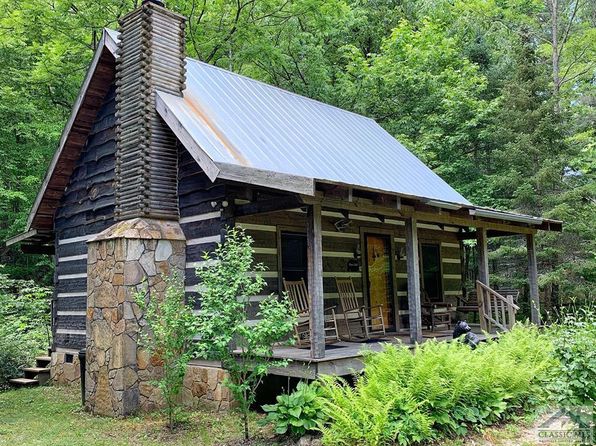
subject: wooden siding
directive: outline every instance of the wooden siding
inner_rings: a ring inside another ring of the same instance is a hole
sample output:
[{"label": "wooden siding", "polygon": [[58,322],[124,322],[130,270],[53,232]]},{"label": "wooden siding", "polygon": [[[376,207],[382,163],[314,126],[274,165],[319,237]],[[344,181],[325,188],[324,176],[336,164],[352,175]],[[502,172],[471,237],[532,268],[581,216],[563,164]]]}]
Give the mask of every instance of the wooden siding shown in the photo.
[{"label": "wooden siding", "polygon": [[[226,223],[223,219],[221,208],[221,203],[225,198],[226,190],[225,185],[218,183],[213,183],[202,170],[186,149],[179,145],[178,197],[180,213],[180,223],[187,240],[186,255],[185,288],[188,295],[196,295],[198,281],[195,270],[202,265],[204,252],[212,252],[220,240]],[[200,306],[198,301],[196,307]],[[216,203],[215,208],[212,203]]]},{"label": "wooden siding", "polygon": [[[348,261],[354,257],[354,253],[359,250],[363,259],[365,251],[361,245],[361,237],[363,232],[389,233],[393,237],[396,256],[394,263],[395,278],[394,283],[396,296],[401,312],[408,309],[407,290],[407,274],[405,252],[405,229],[403,220],[386,219],[384,223],[375,217],[350,214],[351,226],[343,232],[338,232],[333,224],[344,217],[340,212],[323,211],[322,223],[323,233],[323,280],[325,307],[336,306],[341,309],[334,280],[335,276],[352,278],[359,298],[364,300],[363,279],[363,271],[352,272],[348,270]],[[279,295],[281,280],[279,276],[278,242],[278,231],[306,231],[306,214],[299,209],[295,210],[242,217],[236,219],[236,226],[243,227],[254,240],[255,259],[267,266],[268,270],[264,277],[268,285],[259,296],[253,296],[254,308],[249,312],[255,315],[257,303],[271,293]],[[421,223],[417,225],[420,243],[431,242],[441,244],[442,277],[444,300],[454,302],[461,293],[461,266],[459,242],[457,238],[457,232],[452,228],[443,229],[436,225]],[[401,316],[401,327],[407,326],[407,313]]]},{"label": "wooden siding", "polygon": [[116,145],[115,140],[115,88],[112,86],[106,95],[96,117],[84,147],[76,164],[56,212],[54,221],[56,237],[56,256],[54,322],[54,348],[79,349],[85,347],[87,272],[87,240],[113,224],[114,200],[114,166]]}]

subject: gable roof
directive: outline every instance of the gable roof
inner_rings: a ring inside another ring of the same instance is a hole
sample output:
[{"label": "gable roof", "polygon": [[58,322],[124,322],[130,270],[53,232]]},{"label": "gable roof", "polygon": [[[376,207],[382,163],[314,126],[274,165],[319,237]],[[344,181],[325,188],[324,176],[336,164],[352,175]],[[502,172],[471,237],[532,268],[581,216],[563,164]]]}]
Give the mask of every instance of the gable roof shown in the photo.
[{"label": "gable roof", "polygon": [[[470,215],[512,221],[559,230],[562,222],[475,206],[457,192],[373,120],[210,65],[187,57],[187,88],[181,97],[157,91],[156,109],[212,181],[219,178],[248,183],[314,196],[316,182],[353,186],[367,190],[392,193],[401,196],[422,199],[434,206],[449,208],[469,208]],[[104,96],[113,80],[117,52],[118,32],[105,29],[42,185],[30,213],[25,233],[8,240],[7,245],[26,240],[36,243],[50,243],[54,212],[58,205]]]},{"label": "gable roof", "polygon": [[189,142],[209,160],[215,177],[229,178],[229,170],[245,169],[250,176],[251,169],[285,175],[295,182],[289,185],[287,178],[280,178],[278,183],[265,178],[269,187],[291,190],[312,195],[314,181],[349,185],[365,189],[445,202],[467,205],[472,204],[455,190],[372,119],[286,91],[282,89],[191,59],[187,59],[187,87],[182,97],[161,92],[157,94],[157,110],[183,143]]}]

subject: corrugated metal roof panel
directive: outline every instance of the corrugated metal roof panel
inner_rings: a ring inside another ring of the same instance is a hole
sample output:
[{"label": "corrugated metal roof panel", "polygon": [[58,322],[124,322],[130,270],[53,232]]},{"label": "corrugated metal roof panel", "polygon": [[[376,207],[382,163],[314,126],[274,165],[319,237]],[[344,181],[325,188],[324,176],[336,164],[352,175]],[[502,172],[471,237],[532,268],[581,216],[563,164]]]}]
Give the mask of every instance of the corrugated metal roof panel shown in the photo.
[{"label": "corrugated metal roof panel", "polygon": [[467,205],[471,204],[373,120],[192,59],[187,59],[187,86],[183,98],[159,92],[160,97],[186,131],[215,163],[226,163],[323,181],[345,184],[405,195]]}]

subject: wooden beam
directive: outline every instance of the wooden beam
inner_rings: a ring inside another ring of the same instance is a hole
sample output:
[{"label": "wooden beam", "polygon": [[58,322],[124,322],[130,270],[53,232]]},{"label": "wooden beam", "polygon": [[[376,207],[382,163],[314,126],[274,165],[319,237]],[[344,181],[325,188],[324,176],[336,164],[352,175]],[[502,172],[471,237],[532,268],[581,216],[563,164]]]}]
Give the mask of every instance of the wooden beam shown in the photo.
[{"label": "wooden beam", "polygon": [[322,240],[321,209],[320,205],[315,204],[307,207],[307,236],[308,258],[308,289],[311,300],[310,309],[311,348],[310,353],[313,359],[325,358],[325,342],[323,292],[323,279],[322,274],[323,270],[322,259]]},{"label": "wooden beam", "polygon": [[278,197],[259,201],[258,201],[236,206],[235,213],[237,217],[278,211],[292,209],[299,207],[302,205],[298,197],[293,195],[289,196]]},{"label": "wooden beam", "polygon": [[453,226],[482,228],[510,233],[521,234],[532,234],[536,233],[537,229],[526,225],[518,225],[487,220],[462,213],[455,215],[447,210],[442,210],[438,213],[417,210],[417,207],[396,202],[391,205],[385,204],[376,204],[371,200],[363,198],[355,197],[350,201],[334,197],[325,197],[321,195],[314,196],[301,195],[300,198],[304,204],[319,204],[325,208],[341,210],[344,209],[352,212],[404,219],[408,217],[412,217],[421,222],[449,225]]},{"label": "wooden beam", "polygon": [[408,218],[405,222],[405,234],[406,248],[408,295],[409,321],[410,339],[411,343],[422,342],[421,292],[419,265],[418,240],[415,218]]},{"label": "wooden beam", "polygon": [[487,241],[487,232],[486,228],[479,228],[476,232],[477,239],[478,273],[478,280],[488,287],[490,287],[489,278],[488,250]]},{"label": "wooden beam", "polygon": [[537,261],[536,254],[536,249],[534,235],[528,233],[527,238],[528,270],[529,287],[530,295],[531,317],[532,323],[539,325],[541,321],[540,314],[540,307],[538,283]]}]

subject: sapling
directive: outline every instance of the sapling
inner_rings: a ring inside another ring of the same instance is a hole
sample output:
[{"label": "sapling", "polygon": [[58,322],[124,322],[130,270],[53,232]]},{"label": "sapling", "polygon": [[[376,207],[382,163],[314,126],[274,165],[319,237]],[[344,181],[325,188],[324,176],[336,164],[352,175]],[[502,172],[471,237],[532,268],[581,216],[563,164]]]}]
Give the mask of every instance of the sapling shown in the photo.
[{"label": "sapling", "polygon": [[171,431],[178,421],[178,404],[177,397],[182,389],[184,377],[188,363],[193,357],[192,344],[193,338],[196,333],[196,321],[193,313],[192,300],[185,300],[184,285],[178,277],[165,278],[167,285],[163,297],[158,298],[148,292],[139,292],[136,296],[136,302],[144,313],[143,317],[146,322],[146,329],[142,330],[140,336],[141,346],[145,348],[149,356],[159,361],[163,369],[163,374],[155,379],[151,383],[160,389],[165,402],[168,419],[168,426]]},{"label": "sapling", "polygon": [[196,270],[200,280],[201,308],[197,317],[198,335],[199,339],[196,345],[196,355],[201,358],[220,361],[229,376],[224,382],[237,403],[244,425],[244,438],[249,439],[248,417],[250,408],[255,400],[256,389],[271,367],[283,367],[287,365],[287,360],[275,360],[271,358],[274,344],[285,339],[294,327],[297,317],[288,300],[284,295],[279,299],[272,295],[260,302],[257,315],[260,319],[252,325],[247,319],[247,312],[251,296],[259,295],[266,283],[260,274],[266,268],[260,263],[255,263],[253,258],[252,239],[239,228],[232,228],[227,230],[225,241],[217,246],[213,253],[205,253],[206,268]]}]

